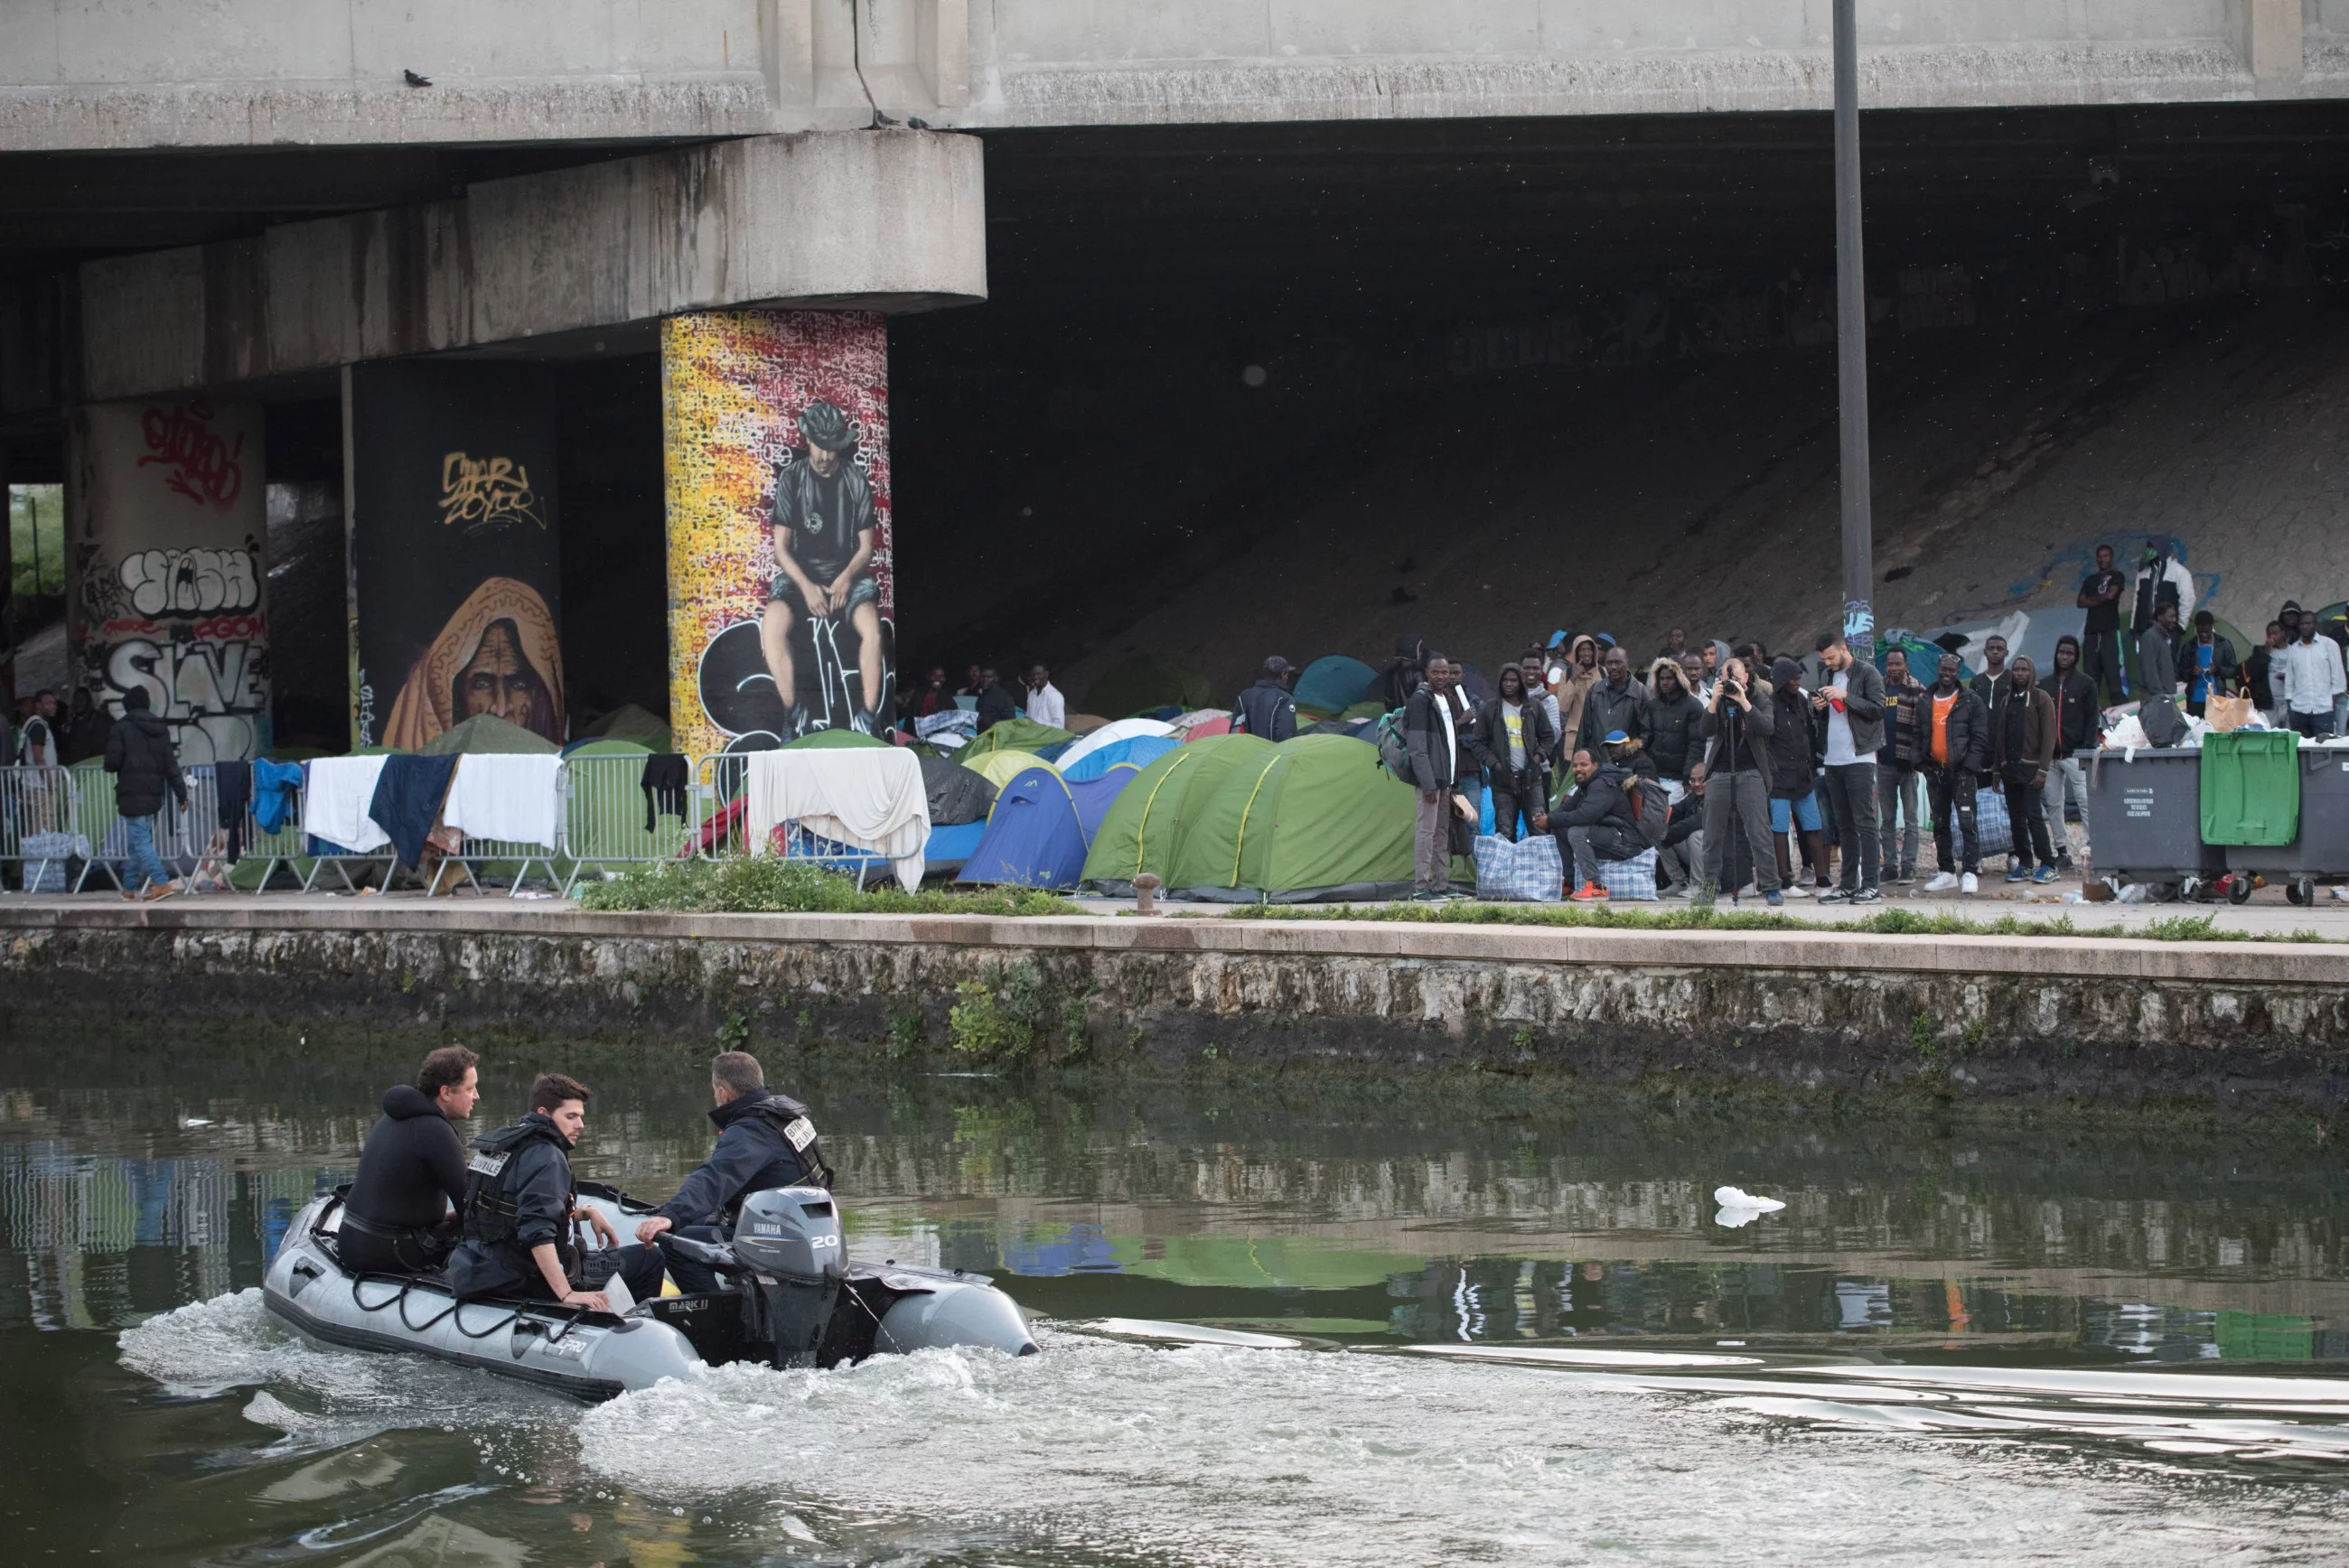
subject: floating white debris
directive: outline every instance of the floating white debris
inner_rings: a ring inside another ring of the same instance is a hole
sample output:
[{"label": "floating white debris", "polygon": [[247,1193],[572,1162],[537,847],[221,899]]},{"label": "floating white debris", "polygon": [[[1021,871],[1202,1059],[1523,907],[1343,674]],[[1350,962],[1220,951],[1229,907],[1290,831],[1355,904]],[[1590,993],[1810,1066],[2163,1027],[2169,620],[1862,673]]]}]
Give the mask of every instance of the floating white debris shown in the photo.
[{"label": "floating white debris", "polygon": [[1786,1207],[1783,1201],[1749,1194],[1733,1185],[1724,1185],[1716,1189],[1713,1195],[1716,1203],[1725,1210],[1746,1210],[1760,1213],[1777,1212]]}]

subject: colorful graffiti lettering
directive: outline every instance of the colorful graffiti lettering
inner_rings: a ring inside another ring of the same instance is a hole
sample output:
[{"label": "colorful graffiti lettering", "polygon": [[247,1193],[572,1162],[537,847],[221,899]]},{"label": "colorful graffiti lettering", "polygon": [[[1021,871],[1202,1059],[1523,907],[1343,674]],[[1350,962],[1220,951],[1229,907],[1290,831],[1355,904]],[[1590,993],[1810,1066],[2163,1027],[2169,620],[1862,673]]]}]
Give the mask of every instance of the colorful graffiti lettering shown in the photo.
[{"label": "colorful graffiti lettering", "polygon": [[170,490],[220,511],[227,511],[242,494],[242,431],[226,440],[212,430],[213,409],[208,403],[190,403],[143,410],[140,424],[147,454],[137,459],[139,467],[161,466],[167,469],[166,482]]},{"label": "colorful graffiti lettering", "polygon": [[463,525],[467,531],[526,520],[543,529],[548,526],[543,511],[531,488],[526,466],[502,456],[474,459],[461,450],[446,453],[441,465],[441,521],[444,526]]}]

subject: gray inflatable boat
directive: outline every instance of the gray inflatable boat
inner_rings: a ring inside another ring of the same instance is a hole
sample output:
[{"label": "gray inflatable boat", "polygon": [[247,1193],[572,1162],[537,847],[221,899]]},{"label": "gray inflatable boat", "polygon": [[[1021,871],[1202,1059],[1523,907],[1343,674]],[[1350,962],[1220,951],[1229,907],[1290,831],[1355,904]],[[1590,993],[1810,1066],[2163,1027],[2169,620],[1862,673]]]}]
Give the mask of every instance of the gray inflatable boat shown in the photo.
[{"label": "gray inflatable boat", "polygon": [[[782,1367],[833,1367],[878,1355],[967,1345],[1024,1357],[1039,1349],[1019,1306],[987,1277],[957,1271],[847,1263],[835,1199],[822,1188],[795,1186],[747,1196],[730,1242],[712,1246],[664,1235],[663,1246],[717,1266],[731,1289],[636,1303],[616,1315],[546,1303],[490,1300],[458,1302],[437,1278],[352,1274],[341,1267],[336,1240],[342,1214],[339,1194],[316,1198],[295,1218],[264,1278],[268,1312],[312,1340],[357,1349],[413,1352],[600,1400],[672,1378],[691,1381],[720,1363],[750,1361]],[[583,1182],[580,1203],[600,1208],[624,1239],[650,1211],[611,1189]]]}]

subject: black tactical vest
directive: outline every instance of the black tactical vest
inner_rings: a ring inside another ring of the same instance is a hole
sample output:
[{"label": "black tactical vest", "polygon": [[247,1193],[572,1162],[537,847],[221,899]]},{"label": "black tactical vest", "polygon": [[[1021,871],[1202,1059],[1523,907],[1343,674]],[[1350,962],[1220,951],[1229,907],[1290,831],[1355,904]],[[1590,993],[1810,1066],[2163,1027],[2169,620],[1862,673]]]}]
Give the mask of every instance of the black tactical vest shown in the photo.
[{"label": "black tactical vest", "polygon": [[[517,1233],[519,1189],[512,1184],[516,1155],[532,1141],[546,1141],[565,1151],[570,1146],[552,1126],[526,1120],[486,1134],[474,1140],[475,1154],[470,1161],[463,1223],[465,1238],[493,1245],[513,1243]],[[564,1209],[576,1206],[576,1192],[568,1192]],[[558,1240],[558,1251],[567,1258],[568,1249]]]}]

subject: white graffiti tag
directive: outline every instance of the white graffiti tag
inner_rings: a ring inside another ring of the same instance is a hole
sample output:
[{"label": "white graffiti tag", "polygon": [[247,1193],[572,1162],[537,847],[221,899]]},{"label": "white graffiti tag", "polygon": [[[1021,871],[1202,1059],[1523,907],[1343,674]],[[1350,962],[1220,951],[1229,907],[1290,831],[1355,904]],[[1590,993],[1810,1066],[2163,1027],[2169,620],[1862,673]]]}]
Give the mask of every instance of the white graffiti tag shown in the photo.
[{"label": "white graffiti tag", "polygon": [[137,614],[150,619],[166,614],[208,614],[244,612],[258,604],[258,590],[251,557],[245,550],[150,550],[125,558],[119,575]]}]

